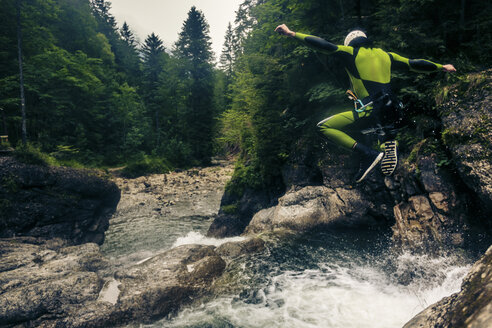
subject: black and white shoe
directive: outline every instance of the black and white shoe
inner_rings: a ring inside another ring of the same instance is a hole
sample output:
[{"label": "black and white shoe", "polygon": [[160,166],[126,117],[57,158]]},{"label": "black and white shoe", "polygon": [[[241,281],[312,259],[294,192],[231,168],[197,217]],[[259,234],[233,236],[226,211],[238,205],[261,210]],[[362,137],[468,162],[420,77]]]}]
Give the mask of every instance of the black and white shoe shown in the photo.
[{"label": "black and white shoe", "polygon": [[360,167],[358,172],[355,177],[356,182],[359,183],[363,181],[366,177],[382,159],[384,154],[383,152],[378,152],[361,144],[356,144],[354,149],[361,154]]},{"label": "black and white shoe", "polygon": [[393,174],[396,168],[398,163],[397,152],[397,141],[395,140],[391,140],[393,141],[388,141],[384,143],[384,155],[381,161],[381,169],[383,174],[387,176],[389,176]]}]

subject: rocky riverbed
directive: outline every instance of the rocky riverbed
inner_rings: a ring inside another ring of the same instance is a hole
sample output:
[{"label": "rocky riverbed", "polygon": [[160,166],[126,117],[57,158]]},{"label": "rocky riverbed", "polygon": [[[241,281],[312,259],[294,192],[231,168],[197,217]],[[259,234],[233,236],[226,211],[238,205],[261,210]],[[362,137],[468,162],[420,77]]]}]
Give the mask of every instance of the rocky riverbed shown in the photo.
[{"label": "rocky riverbed", "polygon": [[[232,172],[232,163],[222,161],[211,167],[131,179],[115,178],[110,181],[94,172],[41,167],[19,163],[10,158],[1,158],[3,181],[0,191],[7,195],[9,213],[16,213],[19,208],[42,220],[34,225],[43,229],[25,229],[19,213],[16,220],[4,220],[2,233],[9,236],[0,240],[0,327],[102,327],[131,322],[150,322],[174,312],[184,304],[188,304],[208,293],[213,282],[225,270],[226,259],[262,248],[262,242],[258,240],[227,243],[218,248],[204,245],[185,245],[162,251],[144,260],[121,267],[106,257],[95,242],[83,242],[95,233],[89,224],[81,225],[76,219],[102,221],[108,226],[109,214],[114,213],[110,223],[117,225],[120,215],[152,217],[156,215],[162,220],[171,215],[213,217],[218,211],[224,187]],[[100,190],[102,194],[99,198],[111,201],[91,203],[83,198],[89,195],[94,198]],[[88,225],[88,230],[79,229],[75,239],[67,237],[76,227]],[[58,183],[74,176],[78,179],[66,184]],[[67,228],[64,233],[57,235],[60,224]],[[122,190],[118,207],[112,200],[120,198],[118,187]],[[71,201],[72,211],[66,211],[68,205],[65,197]],[[30,208],[24,200],[39,204]],[[53,223],[49,221],[49,213],[59,213],[52,217]],[[44,210],[42,201],[50,205]],[[100,243],[101,237],[94,240]]]}]

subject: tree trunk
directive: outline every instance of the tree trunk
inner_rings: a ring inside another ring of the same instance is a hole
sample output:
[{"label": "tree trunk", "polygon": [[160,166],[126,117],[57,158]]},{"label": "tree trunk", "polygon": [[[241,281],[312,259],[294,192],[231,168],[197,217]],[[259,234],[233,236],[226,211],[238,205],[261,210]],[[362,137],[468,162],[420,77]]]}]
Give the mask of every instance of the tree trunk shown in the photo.
[{"label": "tree trunk", "polygon": [[22,143],[25,145],[27,141],[26,117],[25,101],[24,88],[23,67],[22,56],[22,41],[21,18],[21,0],[17,0],[17,28],[18,50],[19,73],[20,77],[20,96],[21,104],[22,126]]},{"label": "tree trunk", "polygon": [[358,0],[356,2],[356,11],[358,22],[359,25],[361,21],[361,2],[362,1]]},{"label": "tree trunk", "polygon": [[466,0],[461,0],[460,16],[459,27],[460,25],[459,40],[460,44],[461,44],[463,40],[463,36],[465,28],[465,14]]},{"label": "tree trunk", "polygon": [[341,9],[342,20],[344,20],[344,13],[343,2],[340,0],[339,0],[339,4]]},{"label": "tree trunk", "polygon": [[2,113],[3,129],[3,133],[4,135],[8,135],[8,133],[6,121],[5,113],[3,108],[0,108],[1,113]]}]

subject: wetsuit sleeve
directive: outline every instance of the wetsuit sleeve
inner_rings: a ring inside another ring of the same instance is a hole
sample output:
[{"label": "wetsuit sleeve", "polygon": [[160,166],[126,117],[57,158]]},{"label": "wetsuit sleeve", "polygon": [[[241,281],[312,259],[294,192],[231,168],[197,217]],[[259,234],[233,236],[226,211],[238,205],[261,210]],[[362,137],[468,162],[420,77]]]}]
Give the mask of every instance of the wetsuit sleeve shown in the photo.
[{"label": "wetsuit sleeve", "polygon": [[409,59],[392,52],[388,52],[391,59],[393,67],[404,67],[416,72],[420,72],[427,73],[434,72],[442,70],[442,65],[433,62],[428,60],[420,59]]},{"label": "wetsuit sleeve", "polygon": [[336,45],[319,37],[309,35],[301,33],[296,32],[295,38],[304,43],[311,48],[315,50],[326,54],[341,53],[347,53],[351,55],[353,54],[353,48],[346,46]]}]

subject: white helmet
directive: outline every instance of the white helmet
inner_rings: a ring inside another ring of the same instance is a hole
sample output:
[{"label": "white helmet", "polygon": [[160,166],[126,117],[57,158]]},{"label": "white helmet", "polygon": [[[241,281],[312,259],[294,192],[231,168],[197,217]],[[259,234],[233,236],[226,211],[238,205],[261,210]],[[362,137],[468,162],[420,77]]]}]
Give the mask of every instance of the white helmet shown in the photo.
[{"label": "white helmet", "polygon": [[351,43],[350,42],[359,37],[362,37],[367,38],[366,34],[363,31],[359,30],[353,30],[355,31],[351,31],[346,37],[344,41],[344,45],[347,46]]}]

